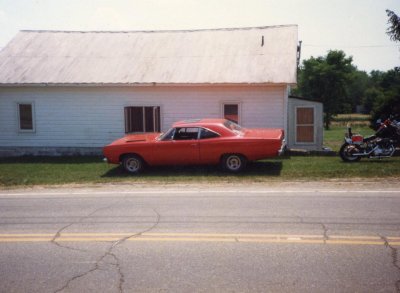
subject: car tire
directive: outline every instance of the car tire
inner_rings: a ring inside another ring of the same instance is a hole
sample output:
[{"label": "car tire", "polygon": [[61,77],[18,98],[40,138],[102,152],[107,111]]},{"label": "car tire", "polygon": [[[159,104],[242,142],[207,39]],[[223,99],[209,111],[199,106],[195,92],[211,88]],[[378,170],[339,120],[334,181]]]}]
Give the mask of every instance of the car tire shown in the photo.
[{"label": "car tire", "polygon": [[130,155],[125,155],[122,160],[122,165],[125,171],[132,174],[138,174],[142,172],[144,167],[144,163],[143,159],[138,156],[133,154],[128,154]]},{"label": "car tire", "polygon": [[239,154],[227,154],[222,157],[221,164],[223,169],[231,173],[238,173],[245,169],[247,163],[247,159],[243,156]]}]

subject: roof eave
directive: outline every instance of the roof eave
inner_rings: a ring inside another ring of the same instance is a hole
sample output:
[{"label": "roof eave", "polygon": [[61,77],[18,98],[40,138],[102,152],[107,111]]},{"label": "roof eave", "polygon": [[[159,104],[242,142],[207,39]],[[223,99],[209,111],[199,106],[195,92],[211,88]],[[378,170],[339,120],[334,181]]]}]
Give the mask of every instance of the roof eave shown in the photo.
[{"label": "roof eave", "polygon": [[289,86],[295,86],[297,83],[285,82],[279,82],[271,83],[273,82],[251,83],[189,83],[162,83],[153,82],[149,83],[0,83],[0,87],[144,87],[167,86],[177,86],[181,87],[188,86]]}]

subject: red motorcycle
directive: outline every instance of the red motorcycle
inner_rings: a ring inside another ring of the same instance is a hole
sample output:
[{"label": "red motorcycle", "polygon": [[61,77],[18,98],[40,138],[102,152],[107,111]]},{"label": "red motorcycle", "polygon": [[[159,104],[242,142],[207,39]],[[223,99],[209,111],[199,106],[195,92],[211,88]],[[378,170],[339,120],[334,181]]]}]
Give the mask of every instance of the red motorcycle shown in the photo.
[{"label": "red motorcycle", "polygon": [[343,161],[348,162],[355,162],[364,157],[369,158],[389,158],[393,156],[400,141],[400,122],[391,119],[387,119],[382,124],[381,122],[378,129],[374,135],[367,137],[357,134],[353,134],[350,126],[345,136],[345,142],[341,147],[339,153]]}]

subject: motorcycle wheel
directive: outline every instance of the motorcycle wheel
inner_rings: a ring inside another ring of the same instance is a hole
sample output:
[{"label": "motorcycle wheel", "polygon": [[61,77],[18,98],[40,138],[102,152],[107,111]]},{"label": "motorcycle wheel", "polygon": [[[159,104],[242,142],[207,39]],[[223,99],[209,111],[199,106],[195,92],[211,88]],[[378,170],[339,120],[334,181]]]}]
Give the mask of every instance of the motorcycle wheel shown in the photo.
[{"label": "motorcycle wheel", "polygon": [[355,156],[351,153],[354,152],[354,148],[350,145],[346,143],[342,145],[339,152],[341,159],[345,162],[357,162],[362,158],[359,156]]}]

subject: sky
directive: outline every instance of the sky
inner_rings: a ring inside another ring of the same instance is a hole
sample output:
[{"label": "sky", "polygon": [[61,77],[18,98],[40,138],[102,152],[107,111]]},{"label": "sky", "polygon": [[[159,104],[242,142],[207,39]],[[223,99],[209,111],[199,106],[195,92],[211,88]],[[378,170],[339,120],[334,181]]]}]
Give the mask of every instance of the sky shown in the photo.
[{"label": "sky", "polygon": [[389,9],[400,15],[400,0],[96,0],[0,0],[0,50],[21,30],[58,30],[101,31],[128,30],[132,31],[143,30],[173,30],[250,27],[292,24],[297,24],[299,31],[298,39],[302,41],[302,60],[312,57],[325,56],[329,50],[343,50],[347,56],[353,56],[353,63],[358,69],[366,71],[379,70],[385,71],[400,65],[400,42],[392,42],[386,32],[388,25],[388,19],[385,10]]}]

